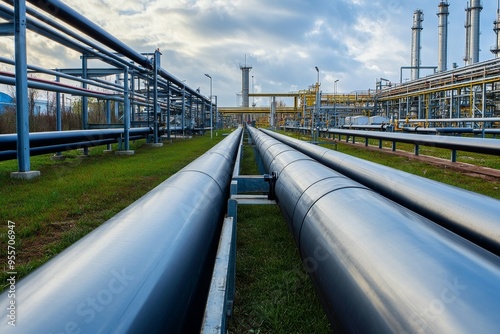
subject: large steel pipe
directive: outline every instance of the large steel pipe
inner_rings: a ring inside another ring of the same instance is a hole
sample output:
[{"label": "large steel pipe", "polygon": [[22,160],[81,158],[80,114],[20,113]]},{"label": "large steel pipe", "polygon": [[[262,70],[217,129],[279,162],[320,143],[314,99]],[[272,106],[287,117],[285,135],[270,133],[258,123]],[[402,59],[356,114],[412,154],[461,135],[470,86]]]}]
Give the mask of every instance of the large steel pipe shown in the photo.
[{"label": "large steel pipe", "polygon": [[[77,149],[98,146],[115,143],[118,141],[118,138],[113,138],[109,139],[91,140],[89,141],[75,142],[64,144],[44,146],[34,147],[30,147],[30,156],[33,156],[59,152]],[[0,161],[5,160],[11,160],[17,158],[17,150],[8,150],[6,151],[0,151]],[[129,136],[129,140],[137,140],[142,139],[146,136],[144,135]]]},{"label": "large steel pipe", "polygon": [[[107,139],[116,139],[123,135],[123,129],[106,129],[102,130],[78,130],[62,131],[40,132],[29,133],[30,143],[30,147],[39,147],[57,145],[61,145],[80,142],[89,142]],[[17,145],[17,134],[4,134],[0,136],[0,151],[15,150]],[[151,132],[151,128],[133,128],[129,130],[130,136],[139,135],[145,136]]]},{"label": "large steel pipe", "polygon": [[269,171],[277,172],[276,197],[297,241],[304,263],[312,278],[327,314],[333,326],[350,333],[492,333],[500,329],[500,302],[500,258],[425,218],[389,200],[255,129],[249,129]]},{"label": "large steel pipe", "polygon": [[376,139],[380,140],[393,141],[412,144],[458,150],[472,152],[496,155],[500,155],[500,141],[496,139],[474,138],[447,136],[425,136],[414,134],[393,133],[369,131],[348,130],[338,129],[328,129],[328,133],[350,136]]},{"label": "large steel pipe", "polygon": [[[212,254],[216,246],[227,198],[229,184],[242,130],[238,129],[219,144],[79,241],[19,282],[16,286],[15,300],[18,313],[16,329],[23,333],[182,333],[199,331],[213,260]],[[0,296],[1,319],[7,319],[9,304],[8,291]],[[10,327],[5,320],[0,323],[0,332],[6,332]]]},{"label": "large steel pipe", "polygon": [[391,168],[298,140],[266,130],[262,130],[267,134],[280,141],[302,152],[316,160],[356,181],[409,208],[500,256],[500,201],[493,198],[411,174]]}]

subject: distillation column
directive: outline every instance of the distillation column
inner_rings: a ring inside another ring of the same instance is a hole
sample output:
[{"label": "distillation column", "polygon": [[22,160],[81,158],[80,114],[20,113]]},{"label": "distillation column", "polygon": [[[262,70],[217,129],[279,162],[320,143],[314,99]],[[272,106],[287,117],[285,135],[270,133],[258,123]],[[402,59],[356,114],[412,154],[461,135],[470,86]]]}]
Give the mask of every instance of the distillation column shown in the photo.
[{"label": "distillation column", "polygon": [[442,72],[447,70],[447,55],[448,33],[448,29],[449,3],[446,1],[441,1],[439,5],[439,11],[437,14],[439,23],[438,24],[438,72]]},{"label": "distillation column", "polygon": [[471,63],[470,44],[471,24],[471,11],[469,5],[469,3],[467,3],[467,7],[465,10],[466,14],[465,25],[464,23],[465,31],[465,54],[463,59],[466,67],[468,65]]},{"label": "distillation column", "polygon": [[479,62],[480,42],[480,13],[483,8],[480,0],[471,0],[470,15],[470,54],[469,52],[470,58],[470,63],[473,64]]},{"label": "distillation column", "polygon": [[250,87],[249,80],[249,74],[252,67],[245,64],[246,65],[240,65],[240,69],[242,70],[242,107],[247,108],[249,107],[249,85]]},{"label": "distillation column", "polygon": [[496,41],[495,45],[491,48],[491,52],[496,55],[494,56],[497,58],[498,58],[500,54],[500,0],[497,9],[497,18],[494,22],[494,29],[493,29],[496,35]]},{"label": "distillation column", "polygon": [[419,78],[420,74],[420,64],[421,36],[423,16],[423,12],[418,8],[414,13],[413,19],[412,36],[411,63],[411,80],[415,80]]}]

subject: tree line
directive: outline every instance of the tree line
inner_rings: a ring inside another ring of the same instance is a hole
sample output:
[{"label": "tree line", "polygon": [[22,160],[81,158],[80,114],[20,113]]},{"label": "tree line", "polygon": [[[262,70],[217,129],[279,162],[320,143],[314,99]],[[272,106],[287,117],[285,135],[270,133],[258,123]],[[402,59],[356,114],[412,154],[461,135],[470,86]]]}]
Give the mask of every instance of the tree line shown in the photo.
[{"label": "tree line", "polygon": [[[56,131],[56,93],[37,90],[33,89],[28,89],[28,108],[30,132]],[[62,130],[77,130],[82,129],[82,101],[81,97],[74,98],[61,94],[61,106]],[[16,133],[16,101],[14,88],[10,86],[10,94],[13,99],[13,104],[4,107],[4,112],[0,114],[0,134]],[[99,124],[106,123],[106,102],[95,98],[88,98],[88,122],[91,124]],[[38,112],[36,107],[37,103],[46,95],[46,97],[43,101],[46,106],[46,112]],[[117,123],[121,120],[116,120],[116,115],[113,111],[111,114],[111,123]],[[111,101],[111,110],[115,110],[114,101]]]}]

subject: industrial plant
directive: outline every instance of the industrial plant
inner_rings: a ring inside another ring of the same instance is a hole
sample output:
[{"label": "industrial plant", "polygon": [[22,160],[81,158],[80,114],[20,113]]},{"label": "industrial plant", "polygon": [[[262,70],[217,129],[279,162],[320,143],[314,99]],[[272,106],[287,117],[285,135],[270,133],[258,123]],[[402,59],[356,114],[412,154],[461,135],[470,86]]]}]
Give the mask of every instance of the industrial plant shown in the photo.
[{"label": "industrial plant", "polygon": [[[500,204],[498,192],[500,135],[500,0],[494,17],[489,17],[480,0],[468,0],[465,11],[463,64],[448,64],[449,19],[456,2],[437,1],[437,56],[434,64],[422,64],[423,33],[426,14],[420,9],[408,14],[408,62],[400,67],[400,79],[374,78],[375,86],[347,93],[337,91],[337,79],[332,93],[321,91],[319,67],[315,67],[318,80],[307,88],[291,92],[254,92],[252,68],[245,60],[241,65],[241,106],[219,107],[212,89],[212,74],[210,68],[199,75],[210,83],[209,97],[165,69],[159,48],[140,53],[67,4],[57,0],[4,0],[0,5],[0,38],[10,38],[14,45],[14,59],[0,56],[0,84],[12,87],[13,96],[0,93],[0,116],[15,119],[15,132],[0,134],[0,178],[3,201],[12,200],[13,217],[3,217],[0,229],[3,282],[0,298],[0,333],[267,333],[258,326],[243,330],[229,330],[243,300],[237,273],[242,248],[257,243],[258,236],[242,242],[238,239],[249,220],[265,219],[259,211],[242,224],[241,208],[275,208],[298,262],[292,269],[295,282],[282,275],[274,279],[285,285],[285,298],[267,290],[263,293],[278,306],[274,317],[279,327],[289,310],[284,304],[290,292],[304,289],[295,281],[300,278],[311,288],[326,329],[335,333],[498,333],[500,326]],[[78,55],[81,67],[48,68],[28,63],[27,30]],[[71,198],[81,182],[68,177],[77,163],[79,173],[89,180],[106,169],[111,179],[98,179],[81,198],[98,198],[101,221],[85,212],[92,209]],[[44,220],[33,229],[16,223],[18,207],[24,207],[61,230],[82,224],[85,233],[44,233]],[[28,235],[40,243],[64,235],[64,247],[42,248],[34,266],[19,262],[19,255]],[[481,19],[492,20],[496,36],[489,60],[480,60]],[[45,113],[55,116],[52,131],[33,132],[29,124]],[[464,175],[488,183],[490,193],[462,186]],[[457,162],[458,152],[470,155],[470,159],[494,159],[493,167]],[[49,220],[74,205],[75,212],[67,215],[68,227]],[[14,197],[9,191],[29,194],[34,187],[42,187],[43,198]],[[269,252],[248,255],[257,266],[268,264]],[[460,185],[443,182],[450,170],[459,171]],[[119,191],[101,191],[105,184],[127,180]],[[436,155],[421,163],[423,148],[439,151]],[[36,89],[47,95],[43,108],[37,108]],[[262,107],[250,102],[254,98],[270,98],[270,106]],[[155,180],[151,166],[160,155],[163,159]],[[70,113],[78,116],[76,124],[65,121]],[[260,236],[271,234],[271,227],[265,224]],[[280,103],[281,97],[293,100],[291,107]],[[370,160],[373,152],[382,156],[383,161]],[[62,171],[55,177],[43,173],[52,170]],[[406,172],[396,165],[417,166]],[[175,159],[192,152],[192,160]],[[69,182],[75,182],[58,193],[57,188]],[[75,164],[63,161],[71,153]],[[242,172],[250,160],[252,172]],[[118,163],[124,164],[124,174],[118,173]],[[165,164],[176,170],[167,176]],[[436,175],[426,171],[438,164]],[[398,158],[390,168],[388,156]],[[198,138],[204,147],[191,146]],[[137,178],[134,169],[147,171]],[[242,312],[258,318],[260,312]],[[310,312],[297,320],[306,322]],[[255,274],[248,267],[243,274]],[[121,201],[130,193],[130,202]],[[115,212],[108,207],[116,202]],[[282,238],[272,243],[285,244]],[[30,205],[40,199],[40,206]]]},{"label": "industrial plant", "polygon": [[[241,107],[231,108],[218,108],[222,114],[230,118],[236,115],[244,115],[240,120],[253,121],[257,124],[276,126],[299,126],[307,128],[332,128],[357,126],[356,128],[384,123],[389,124],[396,130],[408,130],[415,127],[430,128],[456,127],[459,133],[459,128],[474,129],[485,129],[489,132],[497,132],[500,123],[500,108],[499,83],[500,79],[499,40],[500,12],[497,8],[493,29],[497,37],[491,49],[493,59],[480,62],[480,23],[483,6],[480,0],[469,1],[465,10],[465,44],[464,66],[448,65],[448,21],[450,5],[448,1],[440,1],[437,8],[438,24],[437,30],[438,42],[436,65],[423,65],[421,59],[424,12],[419,9],[414,10],[411,28],[411,57],[409,61],[410,66],[401,66],[399,80],[392,81],[385,78],[376,78],[376,88],[346,93],[336,92],[323,94],[318,83],[305,90],[283,93],[276,92],[249,94],[249,71],[252,67],[243,67],[242,98],[244,102]],[[256,107],[248,107],[248,97],[267,97],[271,99],[270,108]],[[275,103],[281,98],[294,98],[293,106],[280,107]],[[410,79],[404,79],[402,73],[408,69],[411,73]],[[422,69],[430,70],[434,73],[421,77]],[[370,117],[377,117],[375,121],[370,121]]]}]

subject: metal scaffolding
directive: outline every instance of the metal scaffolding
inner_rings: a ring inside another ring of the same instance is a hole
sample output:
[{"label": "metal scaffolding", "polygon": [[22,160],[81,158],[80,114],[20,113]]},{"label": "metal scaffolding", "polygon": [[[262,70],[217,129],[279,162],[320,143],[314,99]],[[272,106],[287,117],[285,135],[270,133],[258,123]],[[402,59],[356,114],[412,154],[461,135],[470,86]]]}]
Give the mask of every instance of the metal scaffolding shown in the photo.
[{"label": "metal scaffolding", "polygon": [[435,126],[442,124],[476,128],[481,127],[491,128],[496,126],[500,116],[499,86],[500,80],[500,62],[497,58],[461,68],[428,76],[420,79],[385,87],[376,93],[376,114],[385,114],[400,123],[421,123],[426,127],[430,122]]},{"label": "metal scaffolding", "polygon": [[[52,0],[41,2],[32,0],[24,1],[3,0],[9,5],[0,4],[0,16],[6,23],[1,24],[1,36],[15,36],[15,61],[1,57],[0,62],[15,68],[15,73],[7,72],[0,72],[0,83],[16,86],[17,129],[18,143],[17,152],[18,170],[12,177],[28,178],[39,176],[39,172],[31,171],[30,160],[28,106],[28,87],[56,93],[58,121],[61,113],[61,93],[81,97],[81,129],[122,127],[124,134],[123,150],[130,153],[129,142],[129,130],[134,127],[151,127],[154,133],[147,140],[160,147],[162,134],[169,138],[172,131],[203,131],[210,128],[211,110],[217,111],[217,106],[198,91],[191,88],[161,67],[159,50],[145,54],[139,53],[107,32],[91,21],[60,1]],[[33,31],[40,35],[81,54],[81,68],[55,70],[27,64],[26,55],[27,51],[26,38],[26,30]],[[89,98],[105,101],[107,110],[107,122],[99,124],[89,123]],[[120,111],[121,116],[115,118],[115,124],[111,123],[109,101],[114,101],[116,117]],[[31,74],[41,74],[42,78],[34,78]],[[57,130],[63,129],[59,121]],[[95,62],[102,64],[96,68]],[[58,8],[54,12],[51,8]]]}]

